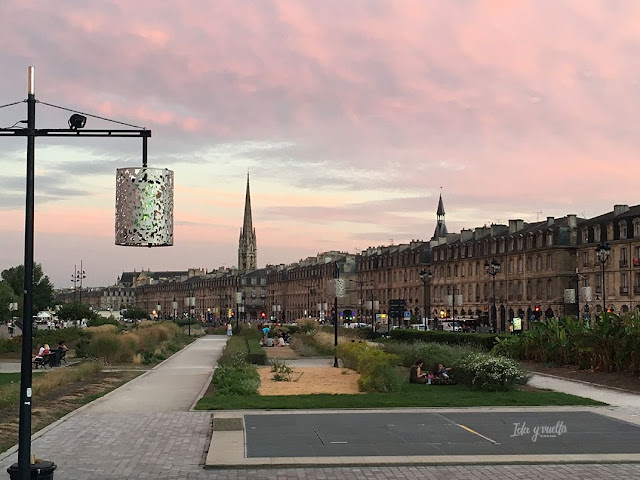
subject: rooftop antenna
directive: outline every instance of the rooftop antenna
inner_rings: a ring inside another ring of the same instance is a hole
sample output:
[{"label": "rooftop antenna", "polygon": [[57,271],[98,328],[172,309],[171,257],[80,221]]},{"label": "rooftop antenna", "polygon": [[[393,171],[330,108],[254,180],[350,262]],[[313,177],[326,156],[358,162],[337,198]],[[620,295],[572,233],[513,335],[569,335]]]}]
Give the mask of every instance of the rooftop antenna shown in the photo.
[{"label": "rooftop antenna", "polygon": [[539,216],[544,212],[540,211],[533,211],[535,212],[531,212],[536,214],[536,221],[539,221]]},{"label": "rooftop antenna", "polygon": [[392,237],[390,240],[390,245],[394,245],[394,241]]}]

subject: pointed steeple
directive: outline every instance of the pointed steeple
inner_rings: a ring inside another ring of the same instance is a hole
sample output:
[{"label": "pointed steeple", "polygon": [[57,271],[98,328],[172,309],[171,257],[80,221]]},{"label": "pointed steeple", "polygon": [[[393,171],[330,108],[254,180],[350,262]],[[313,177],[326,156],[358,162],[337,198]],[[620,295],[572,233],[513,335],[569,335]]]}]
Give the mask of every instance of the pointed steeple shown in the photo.
[{"label": "pointed steeple", "polygon": [[257,269],[257,246],[255,230],[252,223],[252,218],[250,194],[249,172],[247,172],[247,181],[243,225],[240,231],[238,254],[238,269],[242,272],[250,272]]},{"label": "pointed steeple", "polygon": [[437,239],[442,237],[446,237],[447,231],[445,220],[445,212],[442,197],[442,195],[440,194],[437,211],[437,222],[432,239]]},{"label": "pointed steeple", "polygon": [[440,194],[438,206],[437,211],[437,215],[438,217],[443,216],[445,215],[445,211],[444,209],[443,202],[441,194]]},{"label": "pointed steeple", "polygon": [[250,191],[249,172],[247,172],[247,179],[246,190],[245,203],[244,216],[243,227],[243,231],[251,233],[253,230],[252,221],[251,204],[250,195]]}]

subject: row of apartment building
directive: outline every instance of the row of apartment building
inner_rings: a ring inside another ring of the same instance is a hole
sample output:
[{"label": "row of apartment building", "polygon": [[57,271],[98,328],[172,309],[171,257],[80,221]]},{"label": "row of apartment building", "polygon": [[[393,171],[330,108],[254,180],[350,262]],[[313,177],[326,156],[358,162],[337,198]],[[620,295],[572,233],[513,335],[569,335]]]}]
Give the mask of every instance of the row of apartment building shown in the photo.
[{"label": "row of apartment building", "polygon": [[[529,223],[517,220],[449,233],[444,222],[444,209],[440,198],[437,227],[431,240],[368,248],[356,254],[335,251],[322,253],[289,265],[272,265],[249,272],[223,268],[209,272],[201,268],[181,272],[125,272],[115,286],[103,289],[93,297],[90,292],[83,293],[83,300],[113,309],[134,305],[165,318],[173,318],[191,313],[198,318],[226,318],[230,310],[246,319],[273,318],[279,321],[291,321],[307,316],[324,319],[330,315],[335,297],[333,279],[338,271],[346,290],[338,301],[339,315],[370,322],[377,314],[387,315],[392,300],[403,300],[406,312],[402,318],[391,320],[396,324],[420,321],[425,318],[462,317],[489,324],[495,321],[498,329],[505,332],[514,316],[526,322],[533,319],[571,314],[592,317],[605,308],[615,312],[627,312],[640,308],[640,206],[616,205],[613,210],[597,217],[585,219],[572,215]],[[604,265],[596,258],[596,247],[604,242],[610,245],[610,256]]]}]

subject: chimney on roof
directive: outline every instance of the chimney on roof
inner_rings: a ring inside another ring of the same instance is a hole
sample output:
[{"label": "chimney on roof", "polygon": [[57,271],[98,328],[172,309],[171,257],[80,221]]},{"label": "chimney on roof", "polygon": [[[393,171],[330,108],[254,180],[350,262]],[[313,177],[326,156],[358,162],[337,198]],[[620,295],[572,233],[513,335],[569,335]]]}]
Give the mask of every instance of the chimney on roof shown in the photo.
[{"label": "chimney on roof", "polygon": [[630,210],[628,205],[619,204],[621,205],[614,205],[614,217],[625,213]]},{"label": "chimney on roof", "polygon": [[513,220],[509,220],[509,233],[512,234],[523,229],[523,220],[519,219],[515,219]]},{"label": "chimney on roof", "polygon": [[575,214],[568,214],[567,217],[568,226],[571,228],[576,228],[577,226],[577,215]]},{"label": "chimney on roof", "polygon": [[554,224],[554,217],[552,216],[548,216],[547,219],[547,226],[550,226]]}]

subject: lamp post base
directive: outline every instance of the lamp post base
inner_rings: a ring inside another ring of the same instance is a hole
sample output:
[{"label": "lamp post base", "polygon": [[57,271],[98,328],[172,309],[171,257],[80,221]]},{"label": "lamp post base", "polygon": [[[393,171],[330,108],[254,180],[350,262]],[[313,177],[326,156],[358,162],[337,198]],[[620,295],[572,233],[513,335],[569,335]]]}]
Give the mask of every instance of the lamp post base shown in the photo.
[{"label": "lamp post base", "polygon": [[[47,480],[53,480],[53,473],[57,467],[54,462],[45,460],[39,460],[32,464],[31,465],[30,479]],[[19,470],[18,463],[14,463],[10,467],[6,468],[11,480],[19,480],[21,476]]]}]

